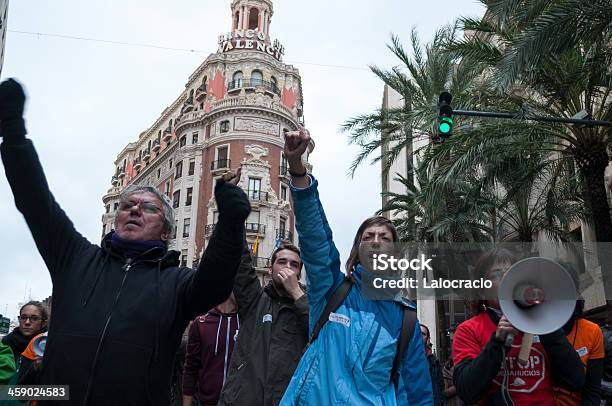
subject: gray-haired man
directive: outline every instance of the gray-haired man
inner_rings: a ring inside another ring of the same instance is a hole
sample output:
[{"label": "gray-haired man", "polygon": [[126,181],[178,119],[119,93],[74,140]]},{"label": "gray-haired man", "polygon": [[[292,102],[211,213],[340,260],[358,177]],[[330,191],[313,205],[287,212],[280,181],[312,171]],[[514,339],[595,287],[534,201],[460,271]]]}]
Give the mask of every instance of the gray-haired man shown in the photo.
[{"label": "gray-haired man", "polygon": [[244,222],[250,211],[248,199],[241,189],[224,180],[217,183],[214,193],[220,213],[217,225],[197,270],[178,267],[178,253],[165,248],[173,226],[173,213],[167,199],[154,188],[140,187],[128,188],[121,196],[119,210],[115,220],[115,232],[106,236],[100,246],[93,245],[77,232],[69,219],[53,198],[31,141],[25,138],[26,131],[22,116],[25,96],[19,83],[10,80],[0,84],[0,136],[4,137],[0,149],[7,176],[18,208],[24,216],[38,248],[49,270],[53,284],[53,320],[50,326],[40,383],[44,385],[70,385],[70,401],[57,403],[63,405],[167,405],[174,357],[188,321],[223,301],[230,293],[242,253]]}]

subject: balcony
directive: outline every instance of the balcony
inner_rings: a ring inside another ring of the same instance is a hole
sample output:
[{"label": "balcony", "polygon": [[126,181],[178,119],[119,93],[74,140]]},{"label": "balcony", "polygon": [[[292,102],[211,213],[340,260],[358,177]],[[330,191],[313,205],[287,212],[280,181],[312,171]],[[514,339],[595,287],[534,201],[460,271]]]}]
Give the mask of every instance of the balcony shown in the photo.
[{"label": "balcony", "polygon": [[214,229],[216,225],[216,223],[212,223],[214,224],[209,224],[205,226],[205,236],[207,237],[211,236]]},{"label": "balcony", "polygon": [[245,227],[246,233],[251,234],[257,234],[261,235],[265,234],[265,230],[266,228],[264,224],[254,223],[245,223]]},{"label": "balcony", "polygon": [[254,257],[252,258],[253,262],[253,266],[257,268],[269,268],[270,266],[270,259],[265,257]]},{"label": "balcony", "polygon": [[172,137],[172,131],[170,127],[168,127],[164,130],[163,135],[163,139],[168,145],[171,141]]},{"label": "balcony", "polygon": [[217,160],[212,162],[211,165],[211,169],[212,171],[227,170],[230,168],[231,164],[231,160],[229,159],[219,159]]},{"label": "balcony", "polygon": [[207,92],[207,87],[204,85],[199,86],[196,91],[196,97],[195,95],[196,100],[200,102],[204,100],[206,96]]},{"label": "balcony", "polygon": [[282,178],[289,179],[290,176],[288,170],[289,172],[289,169],[287,165],[281,165],[279,168],[279,176]]},{"label": "balcony", "polygon": [[147,150],[144,152],[143,159],[146,163],[147,162],[150,160],[151,156],[151,154],[149,150]]},{"label": "balcony", "polygon": [[275,94],[279,96],[281,95],[280,91],[278,87],[275,83],[265,81],[257,79],[238,79],[229,82],[228,87],[228,92],[239,90],[243,88],[262,88],[266,91],[270,93]]},{"label": "balcony", "polygon": [[193,100],[192,96],[185,101],[185,102],[181,110],[181,114],[184,114],[193,111],[194,107]]},{"label": "balcony", "polygon": [[134,169],[137,171],[139,171],[141,168],[142,167],[140,159],[136,159],[135,161],[134,159]]},{"label": "balcony", "polygon": [[291,231],[282,229],[276,229],[276,240],[280,239],[282,241],[288,241],[293,242],[293,234]]},{"label": "balcony", "polygon": [[160,144],[159,140],[154,140],[153,143],[152,147],[153,151],[157,153],[160,149]]},{"label": "balcony", "polygon": [[116,187],[119,183],[119,179],[117,175],[113,175],[111,181],[112,186]]},{"label": "balcony", "polygon": [[268,193],[266,192],[262,192],[259,190],[247,190],[247,194],[250,200],[257,201],[263,201],[267,202],[268,200]]},{"label": "balcony", "polygon": [[126,174],[125,172],[125,168],[121,168],[119,171],[118,175],[117,175],[119,179],[120,179],[124,178]]}]

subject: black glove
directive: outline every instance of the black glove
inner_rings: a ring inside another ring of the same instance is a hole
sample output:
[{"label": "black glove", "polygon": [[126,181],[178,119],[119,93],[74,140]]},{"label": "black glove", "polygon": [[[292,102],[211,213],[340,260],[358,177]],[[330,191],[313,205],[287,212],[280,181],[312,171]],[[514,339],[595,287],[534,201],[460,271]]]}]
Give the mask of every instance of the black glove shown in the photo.
[{"label": "black glove", "polygon": [[216,183],[214,191],[218,209],[219,209],[219,221],[228,221],[234,224],[239,224],[242,226],[251,211],[251,207],[247,196],[241,188],[226,181],[221,178]]},{"label": "black glove", "polygon": [[8,79],[0,84],[0,137],[21,137],[25,136],[26,132],[23,116],[25,100],[25,94],[20,84],[13,79]]}]

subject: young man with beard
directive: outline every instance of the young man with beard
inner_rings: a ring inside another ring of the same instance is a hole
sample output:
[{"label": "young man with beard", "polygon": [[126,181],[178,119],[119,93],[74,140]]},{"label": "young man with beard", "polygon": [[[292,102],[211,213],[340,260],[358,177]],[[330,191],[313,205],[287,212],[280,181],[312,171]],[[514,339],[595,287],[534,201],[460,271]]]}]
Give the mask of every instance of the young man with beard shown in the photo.
[{"label": "young man with beard", "polygon": [[227,381],[220,398],[219,405],[264,406],[278,405],[299,361],[308,338],[308,300],[303,288],[298,283],[302,266],[299,249],[292,244],[284,243],[272,254],[270,271],[272,280],[262,288],[253,267],[250,251],[245,248],[234,286],[234,292],[239,310],[240,324],[239,333],[232,357]]}]

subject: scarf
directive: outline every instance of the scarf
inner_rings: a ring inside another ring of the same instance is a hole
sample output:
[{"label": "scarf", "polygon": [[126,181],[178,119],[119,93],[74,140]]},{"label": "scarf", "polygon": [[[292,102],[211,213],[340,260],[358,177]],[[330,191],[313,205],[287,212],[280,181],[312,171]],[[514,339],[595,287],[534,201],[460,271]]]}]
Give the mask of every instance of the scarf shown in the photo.
[{"label": "scarf", "polygon": [[111,244],[113,248],[125,258],[134,258],[139,256],[149,250],[156,248],[160,248],[166,251],[166,243],[161,240],[127,240],[120,237],[115,233],[113,233],[111,239]]}]

